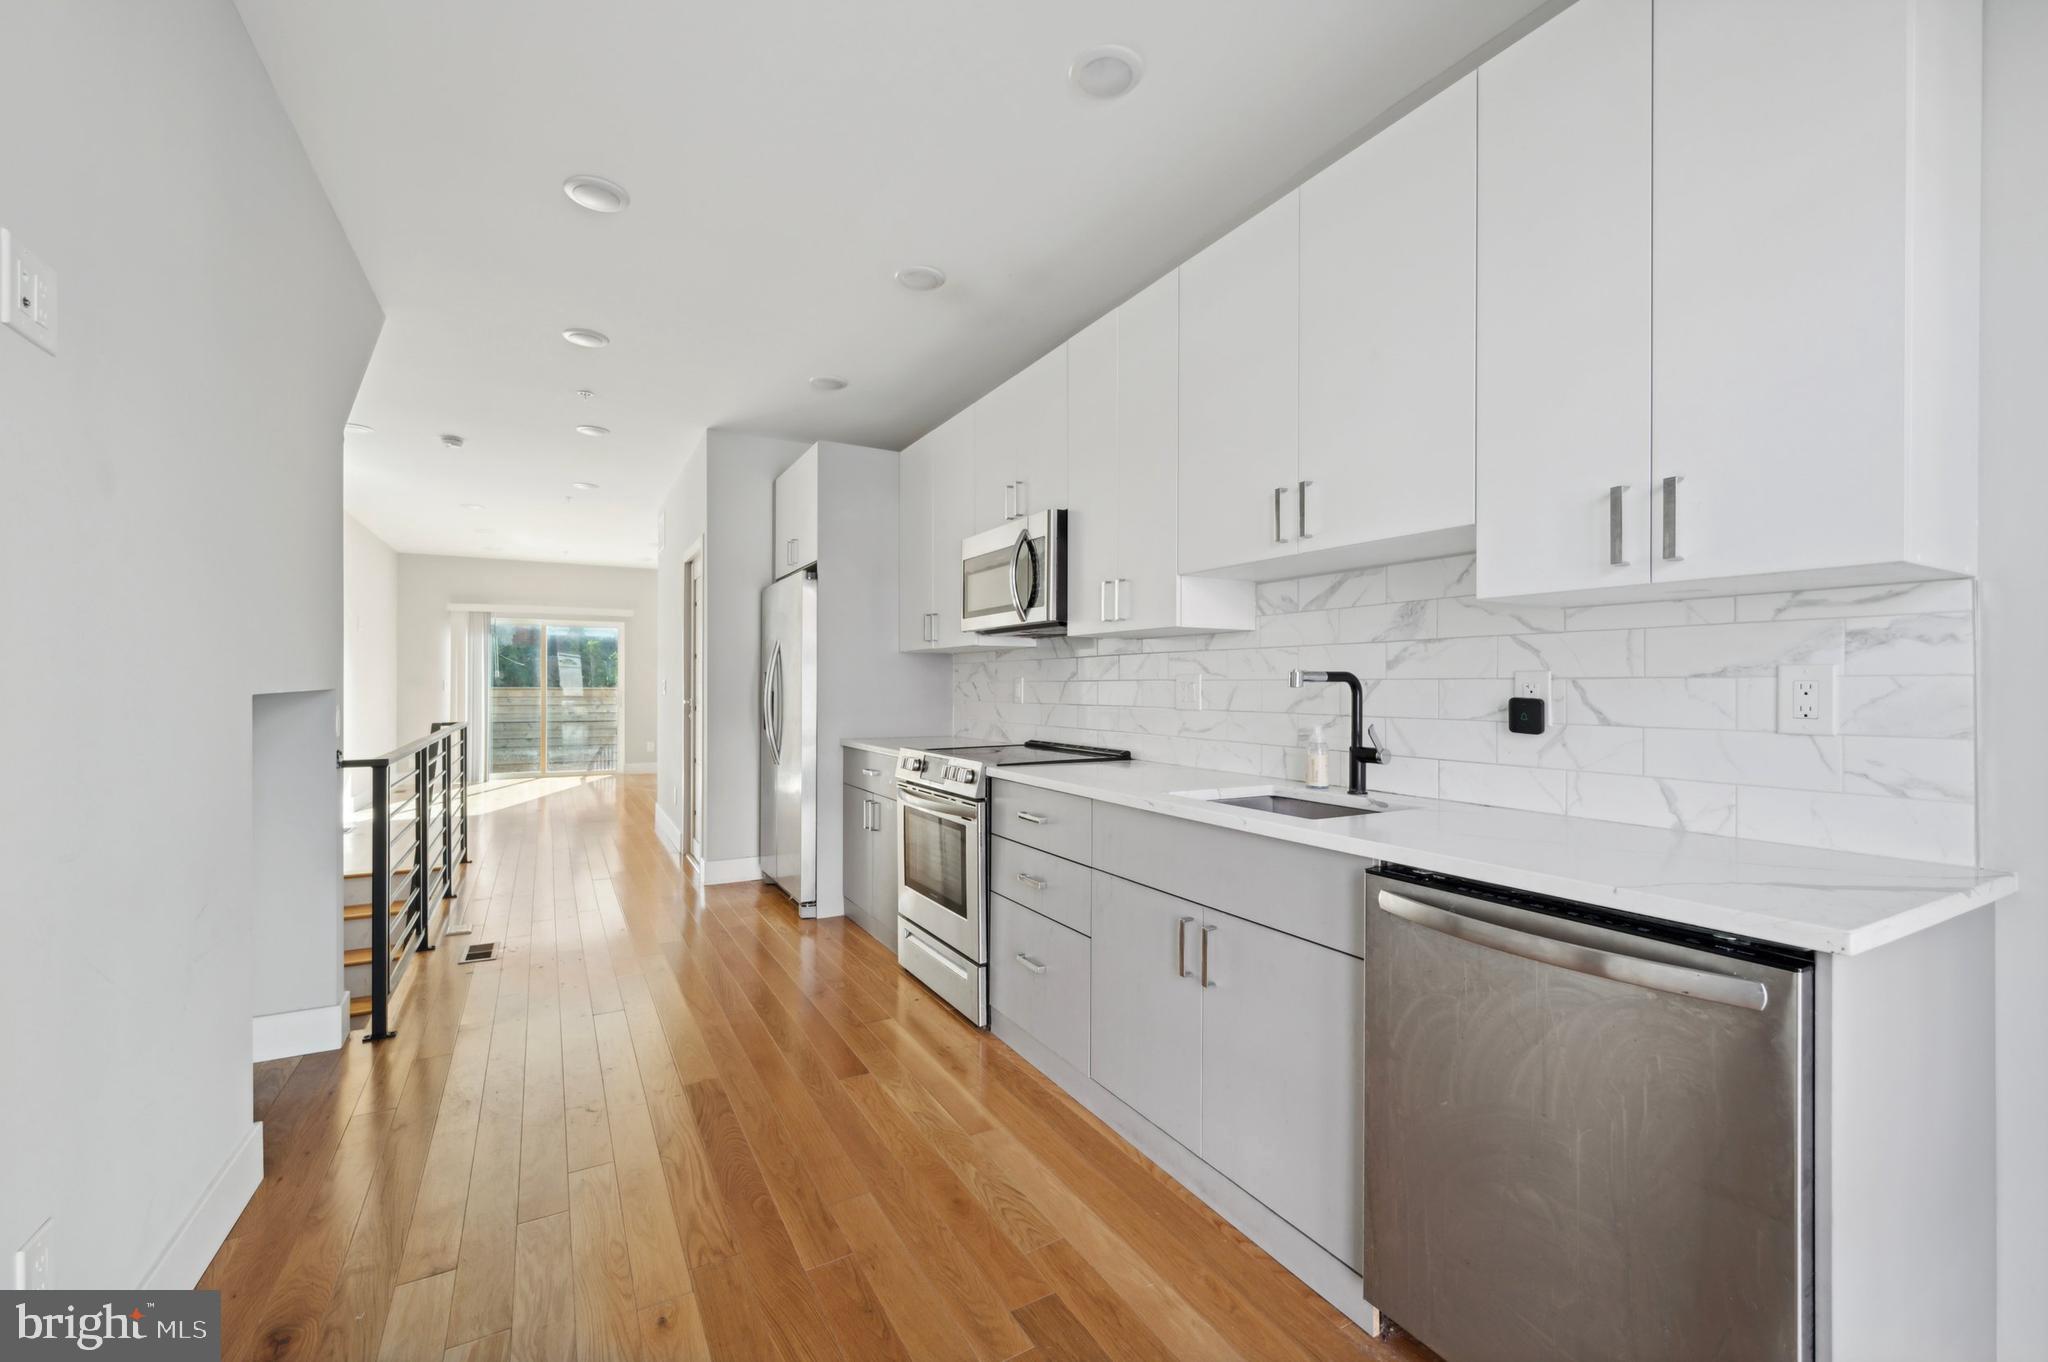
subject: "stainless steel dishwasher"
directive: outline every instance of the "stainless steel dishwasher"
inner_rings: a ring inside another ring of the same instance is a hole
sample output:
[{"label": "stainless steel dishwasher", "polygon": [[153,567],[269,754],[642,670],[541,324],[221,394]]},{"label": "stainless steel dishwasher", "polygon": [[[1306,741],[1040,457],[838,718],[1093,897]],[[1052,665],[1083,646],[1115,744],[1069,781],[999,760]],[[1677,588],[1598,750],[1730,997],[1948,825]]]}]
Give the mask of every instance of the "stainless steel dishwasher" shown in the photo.
[{"label": "stainless steel dishwasher", "polygon": [[1804,1362],[1812,1356],[1812,957],[1808,954],[1389,866],[1366,878],[1364,1295],[1448,1362]]}]

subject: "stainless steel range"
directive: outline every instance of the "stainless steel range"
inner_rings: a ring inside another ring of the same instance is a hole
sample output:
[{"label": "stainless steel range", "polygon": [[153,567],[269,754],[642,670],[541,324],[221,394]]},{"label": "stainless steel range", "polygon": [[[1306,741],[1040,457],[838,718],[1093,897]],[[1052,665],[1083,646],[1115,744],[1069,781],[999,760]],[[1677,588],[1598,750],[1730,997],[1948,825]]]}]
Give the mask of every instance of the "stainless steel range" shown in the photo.
[{"label": "stainless steel range", "polygon": [[898,894],[898,963],[979,1027],[988,1025],[987,785],[992,769],[1004,766],[1130,760],[1129,751],[1043,742],[900,751],[896,769],[900,807],[901,849]]}]

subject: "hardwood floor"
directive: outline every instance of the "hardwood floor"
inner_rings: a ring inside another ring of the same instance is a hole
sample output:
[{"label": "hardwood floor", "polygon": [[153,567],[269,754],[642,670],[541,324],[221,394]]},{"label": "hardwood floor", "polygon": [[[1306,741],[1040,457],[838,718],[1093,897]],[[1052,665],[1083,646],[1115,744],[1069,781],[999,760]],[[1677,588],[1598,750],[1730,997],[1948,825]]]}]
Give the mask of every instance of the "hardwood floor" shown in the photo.
[{"label": "hardwood floor", "polygon": [[476,939],[504,942],[500,961],[463,967],[452,949],[422,957],[398,1001],[394,1039],[256,1067],[255,1113],[264,1123],[266,1178],[200,1284],[223,1292],[224,1357],[559,1362],[569,1359],[955,1360],[1429,1358],[1412,1342],[1371,1340],[1000,1043],[966,1025],[897,969],[892,953],[843,920],[803,925],[785,900],[752,884],[696,892],[653,837],[651,779],[624,777],[572,787],[480,815],[468,892]]}]

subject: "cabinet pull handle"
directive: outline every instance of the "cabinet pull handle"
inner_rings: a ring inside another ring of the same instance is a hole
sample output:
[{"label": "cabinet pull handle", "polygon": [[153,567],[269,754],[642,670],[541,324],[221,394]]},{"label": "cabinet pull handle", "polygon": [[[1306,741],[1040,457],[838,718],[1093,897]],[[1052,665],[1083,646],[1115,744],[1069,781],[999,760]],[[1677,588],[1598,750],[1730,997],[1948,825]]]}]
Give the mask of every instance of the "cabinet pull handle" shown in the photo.
[{"label": "cabinet pull handle", "polygon": [[861,767],[861,772],[864,776],[871,777],[878,777],[881,773],[878,769],[874,768]]},{"label": "cabinet pull handle", "polygon": [[1047,822],[1046,816],[1032,812],[1020,811],[1015,815],[1019,820],[1036,825],[1041,825]]},{"label": "cabinet pull handle", "polygon": [[937,640],[936,636],[937,630],[937,612],[932,612],[926,616],[927,622],[926,641],[936,644]]},{"label": "cabinet pull handle", "polygon": [[1114,618],[1120,621],[1128,619],[1123,602],[1123,591],[1129,579],[1114,579]]},{"label": "cabinet pull handle", "polygon": [[1216,925],[1204,925],[1201,930],[1200,971],[1200,981],[1203,989],[1215,987],[1215,983],[1210,974],[1210,939],[1217,930]]},{"label": "cabinet pull handle", "polygon": [[1015,518],[1023,518],[1027,515],[1026,504],[1026,496],[1027,490],[1025,481],[1020,480],[1014,484],[1015,496],[1015,505],[1014,512]]},{"label": "cabinet pull handle", "polygon": [[1177,973],[1180,978],[1187,978],[1190,974],[1186,959],[1186,928],[1196,920],[1189,915],[1178,918],[1177,935]]},{"label": "cabinet pull handle", "polygon": [[1024,953],[1018,952],[1014,958],[1035,974],[1043,975],[1047,972],[1047,968],[1044,964],[1033,959]]},{"label": "cabinet pull handle", "polygon": [[1609,565],[1618,567],[1630,565],[1625,555],[1624,536],[1625,496],[1629,489],[1628,485],[1615,485],[1609,489]]},{"label": "cabinet pull handle", "polygon": [[1662,558],[1666,561],[1684,561],[1678,550],[1678,487],[1683,477],[1675,475],[1664,478],[1662,484],[1663,507],[1662,542]]},{"label": "cabinet pull handle", "polygon": [[1035,890],[1042,891],[1047,888],[1047,881],[1024,872],[1017,872],[1015,877],[1017,881],[1026,885]]},{"label": "cabinet pull handle", "polygon": [[1272,513],[1273,517],[1273,540],[1277,543],[1289,542],[1284,532],[1284,499],[1286,488],[1277,486],[1273,491]]},{"label": "cabinet pull handle", "polygon": [[1110,579],[1103,579],[1100,585],[1099,598],[1099,616],[1102,621],[1107,622],[1115,618],[1109,603],[1111,584]]},{"label": "cabinet pull handle", "polygon": [[1308,524],[1308,508],[1309,490],[1314,485],[1312,480],[1303,480],[1297,483],[1297,538],[1304,541],[1312,537]]},{"label": "cabinet pull handle", "polygon": [[1016,513],[1015,483],[1005,484],[1005,521],[1015,519]]}]

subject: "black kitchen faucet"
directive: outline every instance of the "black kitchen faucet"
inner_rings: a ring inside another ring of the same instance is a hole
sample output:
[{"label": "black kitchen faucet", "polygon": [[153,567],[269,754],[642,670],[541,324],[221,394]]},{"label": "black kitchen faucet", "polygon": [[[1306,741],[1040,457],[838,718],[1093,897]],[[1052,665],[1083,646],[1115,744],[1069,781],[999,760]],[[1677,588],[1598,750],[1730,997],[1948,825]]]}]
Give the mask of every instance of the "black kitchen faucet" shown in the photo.
[{"label": "black kitchen faucet", "polygon": [[[1355,796],[1368,795],[1366,767],[1371,764],[1387,764],[1389,758],[1379,746],[1376,731],[1362,720],[1362,685],[1354,674],[1344,671],[1314,671],[1295,669],[1289,675],[1289,686],[1299,688],[1310,683],[1336,683],[1346,685],[1350,691],[1351,709],[1348,778],[1348,793]],[[1368,736],[1372,737],[1372,745],[1365,744]]]}]

